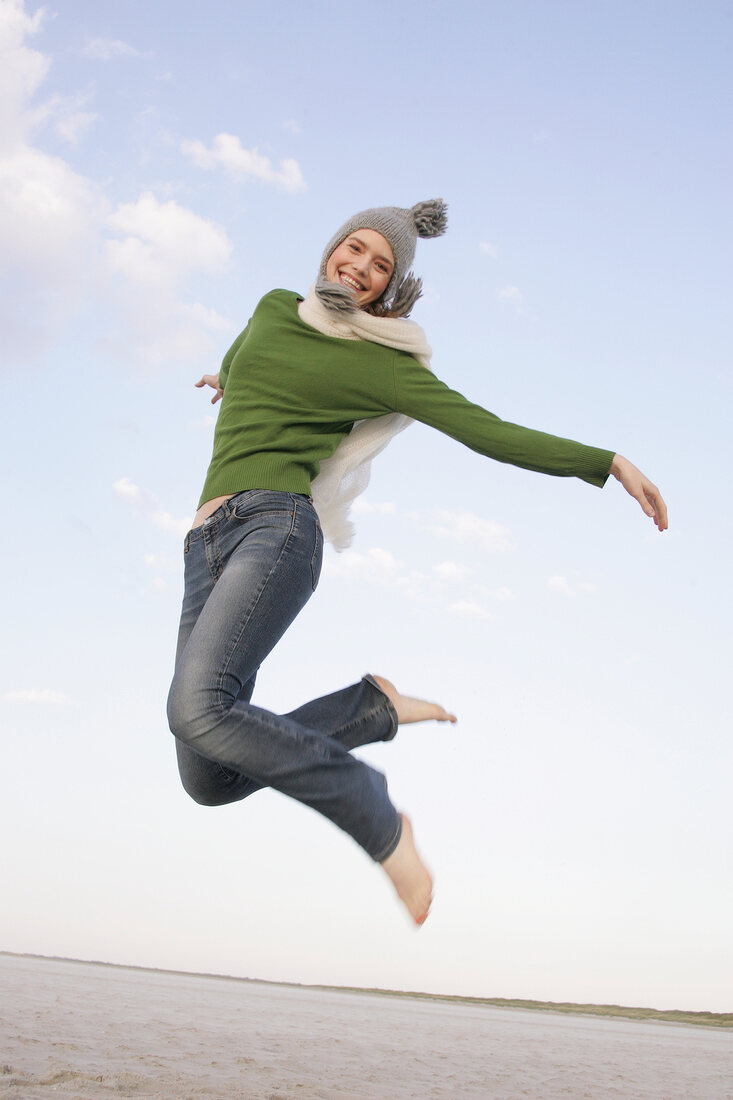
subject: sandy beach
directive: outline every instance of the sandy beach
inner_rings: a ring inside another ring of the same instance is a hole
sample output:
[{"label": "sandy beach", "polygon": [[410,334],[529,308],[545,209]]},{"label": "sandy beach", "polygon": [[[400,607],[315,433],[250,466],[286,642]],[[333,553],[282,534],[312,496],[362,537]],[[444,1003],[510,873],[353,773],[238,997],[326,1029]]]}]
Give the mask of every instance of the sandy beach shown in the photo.
[{"label": "sandy beach", "polygon": [[54,1097],[63,1100],[116,1096],[170,1100],[198,1100],[203,1097],[266,1100],[402,1100],[408,1098],[575,1100],[733,1100],[733,1031],[660,1022],[574,1016],[350,991],[338,991],[22,956],[0,955],[0,1097],[6,1100]]}]

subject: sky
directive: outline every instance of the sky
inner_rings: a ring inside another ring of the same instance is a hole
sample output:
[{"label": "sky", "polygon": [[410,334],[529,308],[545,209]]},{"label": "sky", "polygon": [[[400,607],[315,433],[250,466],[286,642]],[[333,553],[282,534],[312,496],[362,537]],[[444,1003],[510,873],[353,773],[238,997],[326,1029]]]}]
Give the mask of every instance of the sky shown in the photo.
[{"label": "sky", "polygon": [[[0,311],[5,501],[1,809],[0,949],[285,981],[718,1011],[733,1010],[730,661],[730,516],[724,452],[731,426],[731,4],[716,2],[471,2],[206,4],[0,2]],[[440,195],[449,203],[449,233],[418,245],[415,267],[426,288],[413,316],[426,330],[438,376],[503,418],[624,454],[658,484],[670,507],[670,530],[661,535],[613,479],[602,490],[494,463],[417,423],[380,455],[354,516],[358,535],[346,553],[327,552],[319,591],[261,669],[254,702],[280,712],[373,672],[456,710],[459,724],[403,727],[395,740],[360,753],[387,775],[393,800],[412,817],[418,845],[436,880],[432,914],[415,932],[381,870],[325,819],[269,790],[235,806],[204,810],[181,791],[165,715],[182,589],[182,545],[205,477],[217,410],[192,383],[217,366],[262,295],[274,287],[308,290],[326,243],[349,215],[370,205],[408,205]]]}]

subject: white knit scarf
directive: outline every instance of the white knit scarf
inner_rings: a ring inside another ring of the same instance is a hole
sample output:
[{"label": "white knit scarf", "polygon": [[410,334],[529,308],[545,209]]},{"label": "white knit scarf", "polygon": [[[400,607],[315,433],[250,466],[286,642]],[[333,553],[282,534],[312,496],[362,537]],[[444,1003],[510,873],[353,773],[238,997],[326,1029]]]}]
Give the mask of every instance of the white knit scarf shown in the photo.
[{"label": "white knit scarf", "polygon": [[[349,517],[351,504],[366,488],[369,482],[371,462],[387,445],[393,437],[411,424],[412,419],[402,414],[393,413],[366,420],[357,421],[331,457],[321,462],[319,473],[312,483],[312,496],[326,540],[332,543],[337,552],[350,546],[354,533],[354,526]],[[403,318],[376,317],[360,309],[338,316],[324,307],[311,287],[305,299],[298,304],[299,316],[304,323],[325,335],[344,339],[367,340],[407,352],[415,357],[426,369],[430,370],[431,349],[420,326]]]}]

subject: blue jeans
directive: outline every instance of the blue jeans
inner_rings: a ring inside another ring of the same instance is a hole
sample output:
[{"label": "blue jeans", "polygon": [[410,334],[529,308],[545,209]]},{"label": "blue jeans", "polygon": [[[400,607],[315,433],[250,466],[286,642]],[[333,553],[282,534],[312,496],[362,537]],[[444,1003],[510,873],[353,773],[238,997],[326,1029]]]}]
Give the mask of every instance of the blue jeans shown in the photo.
[{"label": "blue jeans", "polygon": [[184,788],[199,804],[220,805],[241,799],[267,785],[317,810],[354,838],[374,860],[382,861],[395,849],[401,833],[401,820],[389,798],[384,776],[348,752],[357,746],[394,737],[398,718],[390,701],[369,676],[349,687],[308,703],[287,714],[277,715],[250,704],[258,667],[314,592],[321,569],[322,533],[309,497],[267,490],[247,490],[227,499],[202,525],[190,531],[185,539],[185,586],[174,677],[168,699],[169,725],[177,740],[179,770]]}]

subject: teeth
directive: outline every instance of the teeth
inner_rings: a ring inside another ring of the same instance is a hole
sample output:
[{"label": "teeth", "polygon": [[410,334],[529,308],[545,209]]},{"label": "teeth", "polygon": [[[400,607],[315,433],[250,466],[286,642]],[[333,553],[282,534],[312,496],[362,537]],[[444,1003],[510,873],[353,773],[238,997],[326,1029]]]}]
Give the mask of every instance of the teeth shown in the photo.
[{"label": "teeth", "polygon": [[352,288],[357,291],[362,291],[363,287],[349,276],[345,274],[341,273],[341,277],[342,281]]}]

